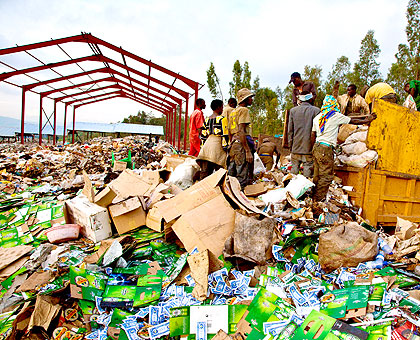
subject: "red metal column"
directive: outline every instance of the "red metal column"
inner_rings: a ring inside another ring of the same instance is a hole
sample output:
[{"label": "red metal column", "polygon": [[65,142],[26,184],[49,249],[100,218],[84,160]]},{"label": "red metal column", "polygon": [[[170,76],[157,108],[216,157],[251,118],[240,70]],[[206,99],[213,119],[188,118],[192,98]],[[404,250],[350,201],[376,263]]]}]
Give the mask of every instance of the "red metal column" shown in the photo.
[{"label": "red metal column", "polygon": [[174,109],[172,109],[170,113],[169,120],[169,143],[172,144],[172,131],[173,119],[173,115]]},{"label": "red metal column", "polygon": [[76,108],[77,107],[73,106],[73,123],[72,138],[72,144],[74,144],[75,134],[75,114]]},{"label": "red metal column", "polygon": [[63,146],[65,145],[66,139],[66,127],[67,113],[67,109],[68,105],[66,103],[65,105],[64,117],[64,121],[63,138]]},{"label": "red metal column", "polygon": [[181,136],[181,132],[182,116],[182,101],[180,101],[179,104],[179,115],[178,132],[178,149],[180,149]]},{"label": "red metal column", "polygon": [[173,142],[172,144],[175,148],[176,144],[176,124],[177,114],[177,110],[175,106],[174,112],[173,127]]},{"label": "red metal column", "polygon": [[53,145],[56,145],[56,107],[57,102],[58,101],[54,100],[54,115],[53,132]]},{"label": "red metal column", "polygon": [[169,111],[166,115],[165,124],[165,132],[164,130],[165,141],[168,141],[168,129],[169,115]]},{"label": "red metal column", "polygon": [[184,131],[184,151],[188,150],[187,149],[186,142],[188,127],[188,105],[189,99],[187,95],[185,99],[186,101],[186,109],[185,114]]},{"label": "red metal column", "polygon": [[42,129],[43,131],[42,122],[42,108],[43,110],[42,104],[43,100],[43,96],[41,94],[40,99],[40,109],[39,126],[39,145],[42,145]]},{"label": "red metal column", "polygon": [[26,91],[25,87],[22,87],[22,103],[21,120],[21,143],[24,144],[24,129],[25,111],[25,103]]}]

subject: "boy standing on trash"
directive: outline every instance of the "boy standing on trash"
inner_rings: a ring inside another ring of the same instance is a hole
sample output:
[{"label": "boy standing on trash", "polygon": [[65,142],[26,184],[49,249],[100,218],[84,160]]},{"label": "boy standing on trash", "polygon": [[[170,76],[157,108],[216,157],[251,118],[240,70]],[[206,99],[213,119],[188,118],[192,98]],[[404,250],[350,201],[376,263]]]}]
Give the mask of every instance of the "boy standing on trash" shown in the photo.
[{"label": "boy standing on trash", "polygon": [[189,134],[190,150],[188,155],[197,157],[200,151],[201,141],[199,135],[200,135],[200,131],[203,126],[204,122],[204,116],[202,110],[206,108],[205,100],[199,97],[196,101],[196,108],[190,117]]},{"label": "boy standing on trash", "polygon": [[352,117],[351,118],[340,113],[340,108],[335,98],[331,95],[327,95],[324,100],[320,112],[313,120],[311,139],[311,143],[313,146],[314,174],[313,181],[316,185],[315,192],[313,197],[314,201],[321,201],[325,199],[334,177],[334,149],[337,143],[337,137],[340,125],[345,124],[355,124],[357,125],[369,123],[377,117],[373,115],[363,118]]},{"label": "boy standing on trash", "polygon": [[229,148],[227,165],[229,175],[237,178],[240,184],[242,189],[248,184],[252,184],[253,178],[253,172],[255,145],[251,135],[251,129],[250,125],[251,121],[248,107],[252,104],[254,95],[249,89],[243,88],[238,91],[237,94],[238,107],[231,112],[229,116],[228,123],[229,133],[232,139]]}]

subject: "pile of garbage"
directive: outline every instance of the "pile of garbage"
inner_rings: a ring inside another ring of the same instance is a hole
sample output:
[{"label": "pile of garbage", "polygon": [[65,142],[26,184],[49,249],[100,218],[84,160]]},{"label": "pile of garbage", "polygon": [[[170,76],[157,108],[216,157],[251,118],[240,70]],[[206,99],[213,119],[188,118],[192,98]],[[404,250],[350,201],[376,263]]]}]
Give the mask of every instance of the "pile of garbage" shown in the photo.
[{"label": "pile of garbage", "polygon": [[338,155],[338,159],[342,164],[354,167],[363,168],[369,164],[374,162],[378,159],[378,155],[376,151],[368,149],[366,143],[368,132],[369,126],[361,126],[346,124],[341,127],[339,134],[338,139],[343,142],[341,145],[341,154]]},{"label": "pile of garbage", "polygon": [[[238,180],[221,169],[201,181],[193,182],[197,167],[193,158],[172,154],[172,148],[162,143],[151,150],[162,158],[132,170],[126,166],[124,170],[106,172],[105,167],[97,174],[80,170],[77,187],[63,174],[54,184],[36,178],[11,192],[4,191],[0,206],[0,333],[4,339],[103,339],[128,340],[169,338],[222,339],[414,339],[420,326],[420,237],[418,224],[399,218],[393,235],[372,227],[361,217],[358,208],[353,206],[338,179],[331,185],[326,202],[314,203],[309,196],[314,184],[303,176],[287,174],[278,169],[259,173],[257,181],[242,191]],[[114,152],[114,161],[128,155]],[[49,150],[43,160],[59,154]],[[91,155],[86,150],[84,157],[92,160],[96,151]],[[3,174],[17,176],[15,172],[3,170]]]},{"label": "pile of garbage", "polygon": [[24,190],[33,185],[41,183],[67,188],[70,184],[77,187],[84,186],[81,174],[83,170],[89,173],[93,180],[97,181],[96,185],[103,185],[108,183],[115,177],[112,173],[116,171],[121,171],[127,168],[131,169],[140,168],[144,166],[157,167],[164,154],[173,154],[177,152],[169,143],[161,142],[156,145],[152,143],[146,137],[130,136],[124,138],[112,139],[108,137],[101,137],[95,138],[88,143],[82,144],[47,146],[40,146],[36,144],[26,144],[6,143],[0,144],[0,191],[12,194]]}]

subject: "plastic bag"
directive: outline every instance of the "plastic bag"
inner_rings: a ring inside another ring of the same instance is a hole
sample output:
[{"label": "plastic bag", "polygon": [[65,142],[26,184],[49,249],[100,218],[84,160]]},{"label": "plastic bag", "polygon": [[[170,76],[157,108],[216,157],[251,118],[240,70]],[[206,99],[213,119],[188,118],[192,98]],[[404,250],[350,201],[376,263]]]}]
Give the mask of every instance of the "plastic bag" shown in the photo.
[{"label": "plastic bag", "polygon": [[368,150],[363,153],[359,155],[353,155],[349,156],[343,155],[339,155],[338,158],[342,163],[351,166],[355,167],[362,168],[366,166],[370,163],[374,162],[377,160],[378,156],[377,152],[373,150]]},{"label": "plastic bag", "polygon": [[320,235],[318,251],[319,257],[319,262],[323,270],[327,273],[341,267],[356,267],[359,263],[374,260],[377,254],[377,249],[378,235],[367,230],[355,222],[348,222],[348,223],[336,226],[329,231]]},{"label": "plastic bag", "polygon": [[349,155],[359,155],[363,153],[368,150],[366,144],[363,142],[358,141],[358,142],[343,145],[342,148],[343,152],[344,152]]},{"label": "plastic bag", "polygon": [[263,200],[265,204],[281,202],[287,198],[286,193],[289,192],[293,197],[297,199],[301,197],[306,191],[315,184],[302,175],[298,174],[291,180],[285,188],[281,188],[269,191],[265,194],[259,197]]},{"label": "plastic bag", "polygon": [[357,142],[366,142],[368,130],[361,131],[357,130],[357,131],[353,133],[345,140],[345,144],[349,144]]},{"label": "plastic bag", "polygon": [[266,172],[266,169],[259,156],[257,153],[254,153],[254,167],[253,174],[256,175],[262,174]]},{"label": "plastic bag", "polygon": [[166,184],[175,184],[180,188],[184,190],[189,187],[193,184],[193,178],[196,173],[199,169],[197,162],[191,158],[187,158],[182,164],[178,165],[175,169],[171,174]]}]

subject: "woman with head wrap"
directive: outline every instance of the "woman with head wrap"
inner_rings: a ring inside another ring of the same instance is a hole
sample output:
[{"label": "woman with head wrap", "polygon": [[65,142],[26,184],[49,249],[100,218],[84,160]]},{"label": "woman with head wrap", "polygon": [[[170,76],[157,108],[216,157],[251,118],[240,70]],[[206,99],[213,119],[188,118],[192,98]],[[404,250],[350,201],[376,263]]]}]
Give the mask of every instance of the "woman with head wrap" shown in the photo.
[{"label": "woman with head wrap", "polygon": [[312,134],[311,139],[313,144],[314,172],[314,176],[313,180],[316,186],[314,196],[314,201],[321,201],[325,199],[327,195],[329,187],[334,177],[334,149],[337,143],[337,137],[340,125],[345,124],[365,124],[375,119],[374,115],[364,118],[348,117],[341,114],[339,106],[335,98],[331,95],[327,95],[324,99],[321,111],[313,120]]}]

